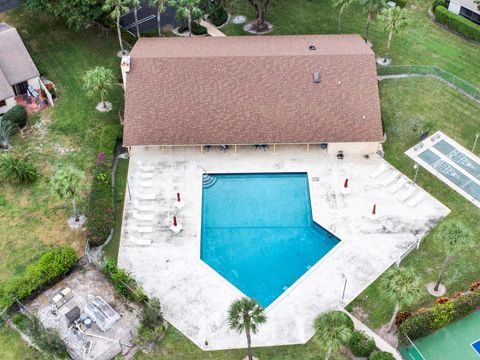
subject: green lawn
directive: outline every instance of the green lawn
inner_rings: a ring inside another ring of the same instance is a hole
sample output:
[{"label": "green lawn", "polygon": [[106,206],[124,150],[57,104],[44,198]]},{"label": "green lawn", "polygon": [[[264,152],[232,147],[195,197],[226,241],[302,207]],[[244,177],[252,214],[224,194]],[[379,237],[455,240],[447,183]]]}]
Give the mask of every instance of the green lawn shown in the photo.
[{"label": "green lawn", "polygon": [[126,194],[126,187],[128,171],[128,163],[129,163],[127,159],[119,159],[116,171],[115,184],[115,191],[114,198],[115,208],[114,225],[115,223],[114,232],[111,240],[104,248],[106,257],[113,258],[116,262],[118,255],[121,232],[123,213],[123,207]]},{"label": "green lawn", "polygon": [[[82,85],[82,78],[86,70],[98,65],[105,65],[115,70],[119,75],[119,60],[116,56],[117,46],[113,33],[107,36],[95,27],[80,32],[66,31],[64,25],[53,18],[38,14],[34,16],[19,9],[0,14],[0,20],[17,27],[19,32],[41,73],[56,84],[59,98],[55,107],[41,112],[42,121],[46,124],[44,132],[31,127],[24,136],[17,135],[13,140],[14,154],[28,155],[40,170],[41,176],[35,183],[27,186],[12,186],[0,183],[0,281],[20,271],[49,246],[57,244],[70,244],[80,251],[84,248],[85,237],[83,232],[70,231],[65,222],[71,211],[70,205],[53,197],[49,190],[48,179],[55,167],[62,164],[72,164],[86,171],[89,179],[92,167],[95,163],[100,129],[106,124],[118,121],[118,110],[122,100],[122,92],[119,85],[109,93],[108,98],[114,105],[114,111],[101,115],[94,108],[98,100],[86,97]],[[75,150],[62,155],[58,152],[59,147],[68,148]],[[83,200],[79,205],[83,210]]]},{"label": "green lawn", "polygon": [[11,329],[5,325],[0,325],[0,360],[12,360],[27,359],[46,360],[51,358],[39,352],[35,348],[31,347],[20,338],[19,334]]},{"label": "green lawn", "polygon": [[[406,30],[394,36],[390,54],[394,64],[417,64],[436,65],[465,79],[480,88],[480,73],[478,64],[480,57],[480,44],[466,40],[435,24],[427,14],[432,1],[428,0],[409,0],[407,6],[410,24]],[[274,28],[272,34],[331,34],[337,33],[338,10],[333,7],[333,0],[272,0],[266,19],[273,24]],[[363,35],[366,19],[359,6],[345,9],[342,33],[357,33]],[[373,49],[378,54],[383,55],[386,47],[387,35],[381,22],[377,21],[371,25],[369,38],[373,43]],[[253,7],[244,0],[239,0],[237,13],[246,15],[249,20],[254,18]],[[220,29],[228,35],[246,35],[241,25],[229,24]]]},{"label": "green lawn", "polygon": [[[419,134],[425,129],[430,129],[431,133],[441,130],[467,148],[471,148],[474,140],[474,134],[478,132],[480,107],[477,103],[464,96],[437,80],[425,77],[382,81],[380,86],[382,114],[387,133],[388,139],[384,146],[387,160],[404,173],[413,179],[414,171],[412,161],[403,152],[418,142]],[[479,209],[421,167],[418,178],[418,184],[452,210],[448,218],[457,218],[466,223],[473,231],[476,239],[480,239]],[[480,265],[478,258],[478,245],[458,256],[450,262],[445,279],[448,295],[467,289],[472,281],[479,279]],[[422,241],[421,247],[406,258],[402,265],[412,266],[423,284],[436,280],[444,255],[435,245],[434,237],[435,229]],[[369,314],[368,324],[376,329],[386,323],[393,310],[393,305],[385,296],[381,288],[381,279],[369,286],[349,307],[349,309],[359,306]],[[431,305],[434,299],[424,290],[422,298],[414,308]]]}]

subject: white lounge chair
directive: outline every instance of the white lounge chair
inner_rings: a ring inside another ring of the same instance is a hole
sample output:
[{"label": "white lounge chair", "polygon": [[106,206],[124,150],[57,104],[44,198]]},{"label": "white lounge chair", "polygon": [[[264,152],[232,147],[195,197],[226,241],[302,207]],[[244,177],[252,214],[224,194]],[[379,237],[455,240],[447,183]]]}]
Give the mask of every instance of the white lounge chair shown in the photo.
[{"label": "white lounge chair", "polygon": [[418,193],[412,198],[407,202],[408,206],[413,208],[414,207],[420,203],[423,199],[425,197],[425,193],[422,191],[421,191]]},{"label": "white lounge chair", "polygon": [[155,200],[156,196],[156,194],[154,193],[138,193],[136,197],[140,200]]},{"label": "white lounge chair", "polygon": [[398,173],[396,172],[394,172],[382,181],[381,184],[385,187],[386,187],[392,183],[398,177]]},{"label": "white lounge chair", "polygon": [[134,219],[142,221],[153,221],[154,217],[154,215],[150,213],[151,214],[148,214],[142,213],[138,211],[134,211],[133,216]]},{"label": "white lounge chair", "polygon": [[140,211],[147,212],[152,212],[155,210],[155,206],[154,205],[144,204],[140,204],[137,200],[134,204],[135,208],[136,209]]},{"label": "white lounge chair", "polygon": [[130,239],[133,244],[141,246],[147,246],[152,244],[152,240],[150,239],[136,238],[132,238]]},{"label": "white lounge chair", "polygon": [[153,182],[151,181],[141,181],[140,184],[141,187],[151,187],[153,186]]},{"label": "white lounge chair", "polygon": [[401,177],[393,186],[388,189],[389,192],[393,194],[397,192],[399,190],[407,183],[407,179],[405,177]]},{"label": "white lounge chair", "polygon": [[140,173],[140,178],[143,179],[149,179],[153,178],[153,173],[149,172],[140,172],[139,175]]},{"label": "white lounge chair", "polygon": [[154,172],[155,169],[154,166],[148,165],[141,165],[140,168],[141,171],[144,172]]},{"label": "white lounge chair", "polygon": [[379,167],[370,175],[372,178],[376,178],[377,177],[385,171],[388,167],[385,163],[381,163]]},{"label": "white lounge chair", "polygon": [[406,190],[406,191],[399,196],[399,200],[403,202],[405,202],[408,198],[412,196],[416,189],[415,186],[408,184],[407,183]]},{"label": "white lounge chair", "polygon": [[137,225],[133,226],[133,230],[139,233],[152,233],[153,231],[153,227],[149,226],[135,226]]}]

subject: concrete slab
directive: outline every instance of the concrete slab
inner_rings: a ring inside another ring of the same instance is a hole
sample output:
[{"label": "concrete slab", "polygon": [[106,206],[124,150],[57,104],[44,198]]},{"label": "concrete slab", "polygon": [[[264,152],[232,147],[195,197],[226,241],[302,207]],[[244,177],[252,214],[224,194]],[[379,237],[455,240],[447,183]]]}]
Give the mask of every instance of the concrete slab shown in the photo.
[{"label": "concrete slab", "polygon": [[[132,151],[129,172],[129,181],[132,199],[126,199],[123,228],[119,254],[119,265],[129,270],[144,287],[148,295],[160,297],[165,318],[202,349],[209,350],[246,347],[244,337],[228,329],[227,312],[231,302],[244,295],[200,259],[202,175],[204,171],[213,173],[286,172],[308,172],[313,219],[343,240],[266,309],[267,322],[253,339],[254,346],[265,346],[304,343],[313,335],[312,321],[321,312],[332,309],[339,309],[352,300],[409,249],[450,211],[428,193],[418,205],[412,208],[397,198],[408,189],[403,188],[393,195],[381,184],[395,169],[388,164],[388,169],[374,179],[370,176],[385,161],[373,154],[368,159],[359,155],[345,155],[344,161],[328,155],[326,151],[311,146],[309,152],[302,146],[277,146],[275,150],[256,150],[252,147],[238,147],[237,152],[231,148],[225,152],[215,148],[201,155],[199,148],[169,148],[163,150],[157,147],[136,148]],[[134,203],[155,206],[154,219],[150,224],[153,232],[140,234],[135,231],[139,222],[133,218]],[[152,181],[156,200],[140,200],[141,166],[154,166]],[[178,234],[170,230],[174,215],[183,228]],[[178,191],[186,205],[181,210],[174,207]],[[138,246],[138,238],[152,239],[152,245]],[[344,191],[344,181],[349,178],[349,191]],[[375,203],[377,215],[372,217],[371,212]],[[342,300],[342,293],[346,278],[347,284]],[[424,190],[417,188],[416,193]]]}]

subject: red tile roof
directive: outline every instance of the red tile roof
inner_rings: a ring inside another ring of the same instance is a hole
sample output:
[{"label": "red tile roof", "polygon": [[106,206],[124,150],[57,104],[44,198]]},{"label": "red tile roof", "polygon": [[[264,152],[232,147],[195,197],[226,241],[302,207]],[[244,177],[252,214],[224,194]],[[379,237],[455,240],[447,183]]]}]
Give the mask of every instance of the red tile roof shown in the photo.
[{"label": "red tile roof", "polygon": [[[143,38],[138,40],[131,53],[131,66],[128,74],[125,98],[125,115],[124,142],[125,146],[142,145],[255,144],[268,143],[375,142],[383,140],[375,59],[374,54],[358,35],[311,35],[305,36],[261,36],[185,38]],[[316,71],[320,73],[321,83],[314,83],[313,78]],[[310,50],[308,46],[315,46],[315,50]]]}]

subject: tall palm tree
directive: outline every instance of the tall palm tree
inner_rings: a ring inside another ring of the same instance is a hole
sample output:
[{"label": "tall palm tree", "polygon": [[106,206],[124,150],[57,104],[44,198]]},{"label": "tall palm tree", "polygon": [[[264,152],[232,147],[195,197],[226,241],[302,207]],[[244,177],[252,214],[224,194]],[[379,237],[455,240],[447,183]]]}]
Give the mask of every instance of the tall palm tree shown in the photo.
[{"label": "tall palm tree", "polygon": [[353,333],[354,327],[353,322],[348,315],[340,311],[330,311],[319,314],[314,321],[315,340],[322,344],[326,345],[328,349],[325,358],[325,360],[329,359],[333,350],[337,350],[340,346],[348,341]]},{"label": "tall palm tree", "polygon": [[365,27],[365,42],[368,42],[368,36],[369,26],[372,21],[374,21],[378,14],[386,7],[386,3],[385,0],[362,0],[362,4],[367,12],[367,19]]},{"label": "tall palm tree", "polygon": [[138,9],[140,6],[140,0],[132,0],[132,4],[133,8],[134,16],[136,31],[137,38],[140,38],[140,33],[138,19]]},{"label": "tall palm tree", "polygon": [[192,21],[202,16],[203,12],[200,7],[200,0],[168,0],[169,5],[176,7],[176,13],[179,18],[187,19],[188,24],[189,36],[192,37]]},{"label": "tall palm tree", "polygon": [[356,2],[356,0],[334,0],[334,6],[338,8],[339,8],[338,28],[338,32],[341,32],[342,18],[343,13],[346,8],[350,6]]},{"label": "tall palm tree", "polygon": [[395,306],[393,314],[388,326],[387,331],[390,332],[393,326],[397,314],[401,306],[407,306],[411,304],[419,298],[421,294],[420,284],[412,268],[402,268],[394,267],[385,274],[383,281],[384,290],[390,299],[395,302]]},{"label": "tall palm tree", "polygon": [[230,329],[237,331],[240,335],[244,331],[247,338],[248,360],[253,360],[251,345],[251,333],[256,334],[258,326],[266,322],[266,317],[264,314],[264,309],[254,300],[246,297],[233,301],[229,309],[228,320]]},{"label": "tall palm tree", "polygon": [[106,0],[103,6],[103,10],[110,13],[110,15],[116,22],[118,38],[122,54],[126,52],[125,51],[123,45],[120,27],[120,18],[122,14],[129,11],[129,4],[128,0]]},{"label": "tall palm tree", "polygon": [[149,4],[153,7],[156,7],[157,9],[157,15],[156,13],[157,22],[158,36],[160,37],[162,36],[161,31],[161,12],[162,14],[165,10],[165,6],[166,0],[149,0]]},{"label": "tall palm tree", "polygon": [[380,16],[382,21],[384,22],[385,28],[389,33],[387,45],[387,50],[384,59],[385,63],[387,61],[388,55],[390,49],[393,33],[396,33],[401,30],[407,27],[408,21],[406,10],[403,9],[398,6],[394,8],[386,8],[381,11]]},{"label": "tall palm tree", "polygon": [[442,223],[439,228],[439,231],[436,237],[439,243],[441,248],[443,248],[446,254],[443,264],[440,271],[438,279],[434,288],[437,291],[444,275],[448,263],[452,256],[460,251],[473,244],[473,235],[470,229],[463,223],[457,220],[451,220],[451,221]]},{"label": "tall palm tree", "polygon": [[85,176],[84,172],[71,166],[65,166],[57,170],[51,179],[50,183],[52,191],[62,200],[69,200],[72,202],[73,210],[73,215],[77,223],[79,221],[79,217],[76,202],[80,195],[85,189]]}]

